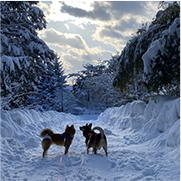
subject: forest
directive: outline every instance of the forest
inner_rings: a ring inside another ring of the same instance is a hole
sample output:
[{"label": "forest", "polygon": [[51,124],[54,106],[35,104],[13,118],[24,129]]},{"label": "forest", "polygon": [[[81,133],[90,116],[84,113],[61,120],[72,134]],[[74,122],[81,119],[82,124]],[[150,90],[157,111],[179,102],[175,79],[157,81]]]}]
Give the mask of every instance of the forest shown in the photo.
[{"label": "forest", "polygon": [[[92,110],[101,111],[109,107],[121,106],[134,100],[142,100],[147,102],[149,98],[155,95],[169,95],[175,97],[180,97],[180,4],[176,2],[171,3],[165,7],[161,4],[163,10],[159,10],[152,22],[145,22],[137,31],[128,42],[120,54],[112,55],[111,60],[103,60],[97,65],[93,65],[89,63],[85,64],[80,71],[65,76],[63,64],[57,53],[50,49],[44,41],[38,37],[38,32],[46,28],[47,23],[43,11],[35,5],[39,2],[31,1],[12,2],[2,1],[1,3],[1,108],[7,110],[15,108],[22,108],[33,109],[41,111],[54,110],[61,112],[68,112],[76,114],[83,113],[87,110]],[[73,78],[73,85],[67,85],[67,80]]]}]

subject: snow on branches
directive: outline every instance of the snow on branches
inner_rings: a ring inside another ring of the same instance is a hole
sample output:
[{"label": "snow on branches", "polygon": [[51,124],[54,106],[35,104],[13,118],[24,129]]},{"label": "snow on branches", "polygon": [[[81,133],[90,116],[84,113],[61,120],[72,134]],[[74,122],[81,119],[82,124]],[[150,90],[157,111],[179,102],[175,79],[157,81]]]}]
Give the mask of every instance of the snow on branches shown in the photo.
[{"label": "snow on branches", "polygon": [[166,94],[174,96],[179,96],[180,78],[180,52],[180,5],[176,2],[172,2],[164,11],[160,10],[156,15],[156,19],[150,24],[148,28],[140,32],[131,39],[123,50],[118,60],[118,67],[116,75],[113,82],[113,85],[121,90],[121,92],[125,92],[130,93],[134,95],[138,94],[143,95],[147,92],[155,93],[159,93]]},{"label": "snow on branches", "polygon": [[[43,11],[36,7],[37,2],[33,1],[2,1],[1,4],[1,89],[1,96],[7,99],[7,103],[6,107],[17,107],[21,104],[27,99],[29,95],[36,91],[37,91],[37,87],[41,80],[43,75],[47,72],[47,67],[56,57],[55,53],[50,49],[43,40],[39,39],[37,31],[42,29],[46,27],[46,21],[44,17]],[[14,96],[18,99],[13,99]]]}]

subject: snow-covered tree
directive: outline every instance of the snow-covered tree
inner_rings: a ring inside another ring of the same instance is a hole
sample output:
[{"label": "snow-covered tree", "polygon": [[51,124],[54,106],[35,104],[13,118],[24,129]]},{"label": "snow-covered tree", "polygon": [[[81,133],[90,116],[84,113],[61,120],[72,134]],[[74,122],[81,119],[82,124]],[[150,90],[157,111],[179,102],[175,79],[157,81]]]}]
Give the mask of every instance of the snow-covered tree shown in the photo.
[{"label": "snow-covered tree", "polygon": [[88,63],[82,67],[86,69],[82,71],[83,75],[85,75],[87,77],[97,76],[101,74],[105,71],[105,65],[101,64],[102,65],[93,65],[89,63]]},{"label": "snow-covered tree", "polygon": [[180,94],[180,18],[176,18],[172,24],[170,25],[168,29],[163,32],[161,37],[153,42],[147,51],[143,56],[142,58],[144,62],[144,80],[148,89],[151,91],[160,91],[165,92],[173,96],[179,96]]},{"label": "snow-covered tree", "polygon": [[[119,88],[122,92],[126,92],[127,95],[132,95],[145,96],[147,93],[147,91],[151,91],[157,92],[161,91],[169,95],[175,89],[175,94],[179,95],[177,90],[180,84],[179,78],[180,60],[180,55],[179,51],[180,45],[180,22],[178,18],[180,18],[180,8],[179,3],[175,2],[170,4],[164,11],[162,10],[158,11],[155,19],[149,26],[145,25],[138,31],[136,36],[135,36],[129,41],[118,59],[118,69],[115,77],[113,83],[114,86]],[[148,70],[148,66],[149,64],[149,73]],[[147,88],[148,90],[144,89]]]},{"label": "snow-covered tree", "polygon": [[91,101],[104,104],[106,107],[110,107],[117,104],[115,103],[118,102],[119,102],[122,96],[121,95],[118,89],[112,87],[112,81],[114,77],[115,76],[109,73],[104,73],[98,76],[95,76],[88,78],[84,81],[84,91],[85,89],[88,94],[89,98],[89,101]]},{"label": "snow-covered tree", "polygon": [[1,91],[2,99],[6,98],[6,104],[1,105],[7,109],[10,107],[16,107],[21,104],[27,99],[29,95],[33,94],[37,89],[38,84],[39,84],[43,74],[46,73],[46,66],[50,64],[52,60],[56,57],[54,53],[37,35],[37,31],[41,30],[46,27],[46,23],[43,12],[39,8],[35,6],[38,3],[35,1],[1,1]]},{"label": "snow-covered tree", "polygon": [[74,85],[73,86],[73,93],[75,97],[77,100],[77,104],[80,106],[85,106],[90,108],[90,104],[92,107],[94,103],[98,104],[102,104],[104,107],[109,107],[115,105],[117,101],[118,102],[120,101],[121,95],[117,88],[112,88],[112,83],[116,69],[117,59],[117,55],[112,57],[113,58],[109,60],[105,60],[99,65],[93,65],[88,63],[83,67],[86,68],[78,73],[69,75],[72,77],[72,76],[76,77],[76,80]]},{"label": "snow-covered tree", "polygon": [[52,62],[52,64],[48,64],[46,73],[47,72],[48,73],[44,74],[38,87],[38,91],[35,95],[31,96],[29,100],[26,102],[26,106],[28,105],[29,108],[36,108],[42,110],[49,110],[64,111],[64,100],[65,86],[66,80],[65,82],[66,76],[64,76],[64,72],[62,63],[57,56]]}]

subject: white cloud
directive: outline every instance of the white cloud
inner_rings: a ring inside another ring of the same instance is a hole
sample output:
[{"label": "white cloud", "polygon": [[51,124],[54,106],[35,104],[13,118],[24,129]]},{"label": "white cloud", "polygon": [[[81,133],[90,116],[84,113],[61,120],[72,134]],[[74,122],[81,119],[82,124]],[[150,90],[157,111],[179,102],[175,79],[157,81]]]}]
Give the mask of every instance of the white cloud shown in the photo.
[{"label": "white cloud", "polygon": [[56,44],[58,46],[62,47],[66,47],[68,46],[74,48],[80,49],[84,49],[86,48],[86,44],[85,42],[79,34],[72,34],[62,33],[52,28],[48,29],[47,29],[40,32],[39,33],[40,38],[41,38],[45,41],[50,44]]},{"label": "white cloud", "polygon": [[112,52],[110,52],[100,49],[102,48],[96,47],[98,48],[89,48],[88,51],[84,50],[80,51],[76,51],[76,49],[67,50],[66,52],[61,52],[61,58],[66,69],[66,73],[78,72],[79,70],[83,69],[83,65],[84,65],[89,62],[89,63],[93,64],[97,64],[99,63],[98,61],[99,59],[104,60],[109,57],[110,59],[111,57]]},{"label": "white cloud", "polygon": [[95,40],[105,43],[103,44],[109,44],[113,47],[119,51],[123,49],[127,42],[136,32],[142,25],[142,23],[151,22],[152,18],[155,16],[157,9],[157,4],[153,2],[154,3],[148,2],[129,2],[131,1],[126,2],[122,2],[118,1],[116,2],[110,1],[112,2],[108,2],[110,6],[109,5],[110,9],[107,10],[111,15],[112,18],[111,21],[107,21],[106,23],[102,21],[98,24],[96,30],[92,36],[94,41]]},{"label": "white cloud", "polygon": [[96,28],[95,32],[91,35],[94,41],[98,41],[108,45],[110,45],[119,51],[125,46],[127,41],[131,38],[132,34],[136,32],[138,28],[140,28],[142,23],[145,23],[152,20],[157,10],[157,6],[158,2],[134,1],[95,1],[91,3],[92,9],[87,10],[79,6],[75,6],[70,3],[63,2],[61,8],[61,12],[66,15],[68,14],[73,17],[79,19],[83,18],[90,19],[91,23],[95,23]]},{"label": "white cloud", "polygon": [[57,52],[60,57],[61,55],[61,59],[65,68],[65,72],[68,73],[72,72],[76,72],[82,68],[82,65],[88,62],[92,63],[92,64],[96,63],[99,59],[103,60],[111,58],[111,54],[113,54],[113,52],[104,50],[100,47],[89,48],[85,41],[80,35],[76,34],[74,34],[62,33],[51,28],[52,29],[49,29],[43,30],[39,32],[39,36],[47,43],[49,47]]},{"label": "white cloud", "polygon": [[[38,7],[42,9],[44,12],[47,22],[55,22],[60,21],[62,22],[67,21],[72,22],[77,25],[80,26],[82,25],[80,24],[86,24],[90,22],[91,21],[86,18],[77,19],[77,18],[68,14],[64,13],[61,12],[61,9],[64,3],[63,1],[43,1],[45,2],[40,2],[38,3]],[[83,1],[85,2],[77,1],[66,1],[66,5],[67,4],[71,5],[75,7],[78,6],[84,9],[85,10],[90,10],[91,8],[90,3],[91,5],[91,1]]]},{"label": "white cloud", "polygon": [[[66,1],[64,2],[52,1],[50,2],[40,2],[39,7],[43,9],[48,21],[53,28],[50,28],[46,30],[40,31],[39,36],[46,41],[50,48],[52,47],[61,57],[65,65],[66,72],[75,72],[81,69],[83,64],[88,62],[93,63],[97,62],[98,59],[110,59],[114,49],[120,52],[124,47],[128,41],[141,25],[143,23],[150,22],[157,12],[157,6],[158,2],[136,1],[81,1],[83,2],[75,1]],[[104,50],[106,46],[107,50],[110,44],[110,51]]]}]

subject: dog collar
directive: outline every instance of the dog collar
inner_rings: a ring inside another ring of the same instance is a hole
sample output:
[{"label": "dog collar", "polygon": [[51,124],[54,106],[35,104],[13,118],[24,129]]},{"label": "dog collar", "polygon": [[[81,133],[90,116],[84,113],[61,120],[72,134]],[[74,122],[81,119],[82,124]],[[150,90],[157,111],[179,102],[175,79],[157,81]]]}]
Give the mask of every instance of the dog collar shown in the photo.
[{"label": "dog collar", "polygon": [[60,138],[64,139],[64,146],[66,149],[66,138],[71,139],[73,139],[73,137],[71,137],[68,135],[65,134],[60,136],[62,137]]},{"label": "dog collar", "polygon": [[61,138],[65,139],[64,138],[72,139],[74,138],[70,136],[65,134],[66,135],[61,135]]},{"label": "dog collar", "polygon": [[89,135],[90,137],[94,135],[92,133],[88,133],[88,137]]}]

